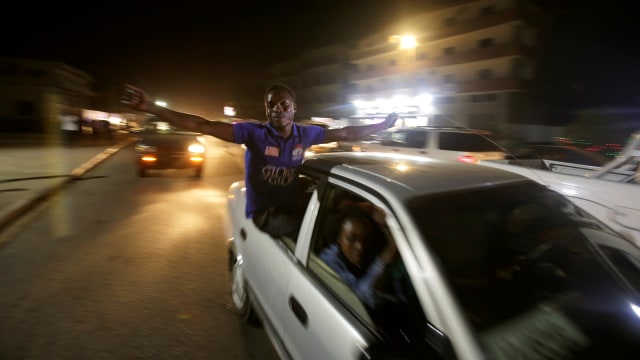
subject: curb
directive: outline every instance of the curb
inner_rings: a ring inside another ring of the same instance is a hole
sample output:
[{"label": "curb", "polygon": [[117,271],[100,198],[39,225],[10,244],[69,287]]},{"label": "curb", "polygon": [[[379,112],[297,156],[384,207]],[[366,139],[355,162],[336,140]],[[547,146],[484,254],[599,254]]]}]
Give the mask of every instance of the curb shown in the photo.
[{"label": "curb", "polygon": [[127,138],[108,148],[73,170],[59,182],[39,192],[31,199],[21,201],[9,212],[0,219],[0,232],[41,203],[59,192],[74,181],[80,178],[86,173],[115,153],[136,140],[132,138]]}]

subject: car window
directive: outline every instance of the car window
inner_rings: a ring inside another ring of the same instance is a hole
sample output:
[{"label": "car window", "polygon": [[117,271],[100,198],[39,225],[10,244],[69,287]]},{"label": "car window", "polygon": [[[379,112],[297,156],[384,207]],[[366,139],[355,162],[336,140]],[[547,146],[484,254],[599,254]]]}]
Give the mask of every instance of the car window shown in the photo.
[{"label": "car window", "polygon": [[382,274],[375,283],[374,300],[360,298],[362,294],[358,295],[353,283],[344,280],[346,269],[360,281],[370,276],[369,267],[373,265],[389,238],[374,220],[367,223],[372,226],[369,233],[371,241],[369,247],[363,251],[362,262],[358,267],[346,261],[342,261],[346,268],[335,268],[335,261],[327,260],[327,254],[331,252],[341,259],[346,258],[338,245],[338,240],[344,213],[354,211],[353,207],[363,208],[368,215],[374,205],[364,198],[333,185],[329,185],[321,205],[312,243],[308,266],[310,271],[352,312],[356,314],[366,323],[386,336],[393,337],[403,334],[417,334],[425,322],[423,313],[407,272],[400,256],[386,266]]},{"label": "car window", "polygon": [[403,147],[410,148],[422,148],[426,147],[427,137],[426,132],[420,131],[397,131],[392,133],[389,139],[383,140],[382,145],[389,146]]},{"label": "car window", "polygon": [[[580,311],[580,300],[606,289],[613,291],[612,283],[624,283],[630,292],[638,294],[640,274],[640,249],[623,241],[609,228],[557,193],[537,184],[523,183],[469,191],[462,191],[413,199],[409,204],[413,218],[428,246],[438,260],[449,283],[470,323],[488,348],[501,352],[507,348],[514,352],[505,341],[517,342],[514,334],[530,334],[535,337],[545,337],[550,334],[563,334],[562,338],[551,336],[548,345],[568,352],[584,348],[585,344],[614,341],[612,337],[602,334],[595,337],[582,330],[582,326],[593,320],[584,317]],[[539,312],[542,308],[546,309],[546,315]]]},{"label": "car window", "polygon": [[498,145],[483,135],[474,133],[454,132],[439,132],[438,136],[439,138],[439,146],[441,150],[474,152],[491,152],[502,151]]}]

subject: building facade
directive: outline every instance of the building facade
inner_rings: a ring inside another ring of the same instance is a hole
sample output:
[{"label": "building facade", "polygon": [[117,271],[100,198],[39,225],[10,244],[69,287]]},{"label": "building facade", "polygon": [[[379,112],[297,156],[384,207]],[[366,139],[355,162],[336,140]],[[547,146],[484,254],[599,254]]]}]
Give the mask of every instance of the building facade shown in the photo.
[{"label": "building facade", "polygon": [[[359,41],[353,46],[344,46],[346,61],[335,62],[334,65],[312,66],[301,59],[293,60],[296,71],[279,78],[293,85],[299,93],[311,95],[304,98],[305,105],[317,112],[326,111],[329,107],[316,99],[330,99],[334,108],[342,108],[352,124],[382,116],[388,110],[397,110],[388,103],[398,99],[430,99],[430,106],[406,106],[400,109],[405,125],[439,124],[470,127],[498,132],[527,132],[527,125],[540,123],[546,116],[545,107],[537,100],[536,67],[540,45],[546,22],[545,14],[532,4],[524,0],[475,0],[454,2],[446,7],[432,8],[398,21]],[[359,111],[350,105],[359,102],[374,103],[382,100],[387,106],[378,105],[379,111]],[[328,112],[314,113],[315,116],[336,117]],[[403,44],[404,37],[409,35],[414,43]],[[319,97],[313,96],[323,90],[328,94]],[[323,85],[324,79],[332,85]],[[282,64],[283,69],[291,64]]]},{"label": "building facade", "polygon": [[20,132],[45,133],[58,131],[61,117],[67,115],[81,118],[82,110],[91,108],[95,94],[92,88],[94,79],[83,71],[69,66],[63,63],[28,59],[8,58],[0,58],[0,131],[5,133]]},{"label": "building facade", "polygon": [[354,65],[349,63],[349,55],[350,47],[345,44],[336,44],[311,50],[289,61],[275,65],[269,71],[273,81],[286,83],[295,90],[298,108],[297,119],[310,119],[314,117],[322,117],[339,119],[352,115],[354,110],[352,105],[349,101],[350,87],[350,74]]}]

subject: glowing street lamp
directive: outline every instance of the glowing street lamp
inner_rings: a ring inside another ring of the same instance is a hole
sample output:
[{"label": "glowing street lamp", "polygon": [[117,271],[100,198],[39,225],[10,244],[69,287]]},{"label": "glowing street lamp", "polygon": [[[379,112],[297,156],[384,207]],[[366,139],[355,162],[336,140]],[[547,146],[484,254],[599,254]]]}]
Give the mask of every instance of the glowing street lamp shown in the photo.
[{"label": "glowing street lamp", "polygon": [[408,34],[403,35],[393,35],[388,37],[388,42],[393,43],[399,44],[399,49],[407,49],[412,50],[413,59],[408,61],[415,61],[417,56],[416,51],[417,53],[417,48],[418,44],[415,36]]},{"label": "glowing street lamp", "polygon": [[400,37],[400,48],[407,49],[412,48],[416,48],[417,46],[417,42],[414,36],[410,35],[404,35]]}]

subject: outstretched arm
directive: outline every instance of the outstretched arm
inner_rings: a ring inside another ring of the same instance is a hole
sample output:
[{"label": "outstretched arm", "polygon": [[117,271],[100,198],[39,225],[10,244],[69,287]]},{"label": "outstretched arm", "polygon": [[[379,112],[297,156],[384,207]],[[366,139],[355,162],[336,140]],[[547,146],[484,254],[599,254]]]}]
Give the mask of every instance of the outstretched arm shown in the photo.
[{"label": "outstretched arm", "polygon": [[233,125],[219,121],[211,121],[199,116],[180,112],[156,105],[152,97],[143,90],[134,86],[126,84],[124,93],[121,99],[122,103],[126,104],[133,110],[145,112],[155,115],[161,119],[181,128],[189,131],[196,132],[213,136],[225,141],[234,142]]},{"label": "outstretched arm", "polygon": [[384,121],[375,124],[358,126],[349,126],[337,129],[330,129],[325,131],[325,142],[344,141],[351,141],[362,140],[371,135],[394,126],[397,119],[397,113],[391,113],[386,117]]}]

